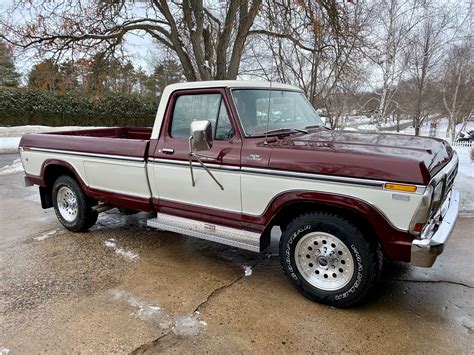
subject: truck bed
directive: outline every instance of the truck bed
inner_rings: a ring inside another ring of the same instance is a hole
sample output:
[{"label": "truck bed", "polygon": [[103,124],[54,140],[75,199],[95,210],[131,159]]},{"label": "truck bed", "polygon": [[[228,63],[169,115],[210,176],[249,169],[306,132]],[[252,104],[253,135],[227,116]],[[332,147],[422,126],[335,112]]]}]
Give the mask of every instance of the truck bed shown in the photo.
[{"label": "truck bed", "polygon": [[109,155],[140,158],[146,160],[148,145],[149,145],[152,129],[150,128],[138,128],[118,127],[116,128],[106,128],[47,133],[33,134],[27,134],[23,136],[19,146],[26,147],[76,152],[92,154]]}]

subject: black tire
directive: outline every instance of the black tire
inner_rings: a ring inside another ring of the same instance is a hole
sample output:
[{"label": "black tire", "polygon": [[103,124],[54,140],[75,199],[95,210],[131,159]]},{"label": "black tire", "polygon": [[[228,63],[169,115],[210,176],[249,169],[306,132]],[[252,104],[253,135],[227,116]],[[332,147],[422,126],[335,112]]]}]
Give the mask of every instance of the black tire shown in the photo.
[{"label": "black tire", "polygon": [[[98,213],[92,209],[93,201],[88,198],[84,193],[82,189],[75,179],[70,176],[64,175],[59,177],[58,177],[54,183],[52,191],[52,197],[54,209],[57,217],[61,224],[67,229],[73,232],[82,232],[87,230],[93,226],[96,222],[98,217]],[[76,204],[72,216],[68,216],[69,220],[63,216],[64,210],[61,212],[58,200],[58,194],[62,188],[75,197]]]},{"label": "black tire", "polygon": [[[360,229],[347,220],[336,214],[321,212],[311,212],[299,216],[292,220],[283,231],[280,241],[280,257],[282,266],[286,274],[301,293],[310,300],[340,308],[350,307],[359,304],[366,296],[379,277],[382,265],[382,254],[380,249],[364,237]],[[332,238],[340,240],[324,248],[322,242],[327,243],[324,238]],[[330,288],[339,286],[335,283],[338,276],[342,287],[335,289]],[[344,274],[352,261],[352,270]],[[346,269],[339,268],[343,262]],[[300,255],[296,255],[295,251],[297,247]],[[316,286],[324,284],[321,288]],[[327,283],[335,282],[331,285]]]}]

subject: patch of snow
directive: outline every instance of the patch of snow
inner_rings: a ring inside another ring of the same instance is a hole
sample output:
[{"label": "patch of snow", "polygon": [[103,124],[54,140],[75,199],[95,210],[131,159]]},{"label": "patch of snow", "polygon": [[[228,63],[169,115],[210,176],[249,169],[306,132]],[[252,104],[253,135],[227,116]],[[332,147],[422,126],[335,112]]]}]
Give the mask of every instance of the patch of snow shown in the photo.
[{"label": "patch of snow", "polygon": [[199,334],[202,329],[208,325],[205,321],[200,321],[191,315],[187,315],[176,319],[174,326],[172,327],[172,331],[175,335],[180,336],[195,336]]},{"label": "patch of snow", "polygon": [[244,275],[247,277],[252,275],[252,266],[248,266],[244,265],[243,267],[244,271]]},{"label": "patch of snow", "polygon": [[[368,123],[357,126],[357,129],[362,130],[375,130],[373,131],[387,129],[392,129],[396,128],[397,124],[396,122],[389,120],[391,121],[380,123],[378,127],[375,123]],[[400,120],[399,125],[403,125],[412,121],[411,120],[403,119],[405,120]]]},{"label": "patch of snow", "polygon": [[173,323],[172,318],[157,304],[151,303],[147,301],[137,297],[130,293],[126,291],[118,289],[114,289],[110,291],[110,293],[115,301],[119,301],[128,304],[128,306],[134,309],[132,315],[141,320],[152,323],[158,327],[163,330],[169,329]]},{"label": "patch of snow", "polygon": [[9,349],[3,346],[0,346],[0,355],[7,355],[10,351]]},{"label": "patch of snow", "polygon": [[106,128],[104,127],[82,126],[63,126],[57,127],[37,125],[26,125],[24,126],[0,126],[0,137],[15,137],[17,138],[27,133],[35,133],[52,132],[61,131],[82,130],[87,129]]},{"label": "patch of snow", "polygon": [[7,165],[1,168],[0,169],[0,175],[4,175],[17,173],[25,171],[23,169],[23,167],[20,158],[16,159],[15,159],[11,165]]},{"label": "patch of snow", "polygon": [[5,153],[16,152],[18,149],[18,147],[21,137],[0,137],[0,153]]},{"label": "patch of snow", "polygon": [[132,261],[135,261],[139,259],[139,255],[136,253],[132,251],[124,249],[118,246],[118,245],[115,240],[116,239],[109,239],[104,242],[105,246],[114,250],[116,254],[124,257],[127,258]]},{"label": "patch of snow", "polygon": [[138,319],[151,323],[163,330],[167,330],[171,328],[171,331],[178,336],[196,336],[203,328],[207,326],[207,322],[198,319],[193,315],[187,315],[180,317],[175,320],[169,315],[165,311],[159,304],[149,302],[130,293],[124,290],[118,289],[113,289],[109,291],[109,293],[114,301],[118,301],[126,304],[133,309],[132,315]]},{"label": "patch of snow", "polygon": [[465,215],[474,215],[474,163],[471,159],[473,148],[469,147],[454,146],[459,159],[459,164],[458,173],[454,182],[454,189],[458,190],[461,195],[460,208],[459,212]]},{"label": "patch of snow", "polygon": [[43,236],[35,237],[34,240],[41,241],[45,240],[52,236],[52,235],[56,234],[56,230],[51,230],[53,231],[47,232],[48,233],[41,235]]}]

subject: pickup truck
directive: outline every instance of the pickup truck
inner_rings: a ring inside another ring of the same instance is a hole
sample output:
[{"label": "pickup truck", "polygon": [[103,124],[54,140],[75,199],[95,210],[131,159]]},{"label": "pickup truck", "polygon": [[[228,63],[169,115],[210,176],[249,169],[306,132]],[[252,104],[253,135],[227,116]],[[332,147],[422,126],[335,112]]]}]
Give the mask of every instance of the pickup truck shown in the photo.
[{"label": "pickup truck", "polygon": [[148,226],[258,252],[269,246],[272,229],[276,226],[281,229],[279,252],[283,269],[301,293],[312,300],[337,307],[349,307],[362,301],[379,278],[384,258],[430,268],[452,234],[459,208],[459,193],[452,188],[458,165],[458,158],[450,146],[443,140],[405,135],[364,133],[331,130],[325,127],[320,117],[299,88],[283,84],[245,81],[213,81],[172,84],[163,91],[153,128],[112,128],[24,135],[19,143],[26,184],[38,184],[43,209],[53,207],[61,225],[74,232],[82,232],[94,225],[100,212],[114,207],[157,214],[147,221]]}]

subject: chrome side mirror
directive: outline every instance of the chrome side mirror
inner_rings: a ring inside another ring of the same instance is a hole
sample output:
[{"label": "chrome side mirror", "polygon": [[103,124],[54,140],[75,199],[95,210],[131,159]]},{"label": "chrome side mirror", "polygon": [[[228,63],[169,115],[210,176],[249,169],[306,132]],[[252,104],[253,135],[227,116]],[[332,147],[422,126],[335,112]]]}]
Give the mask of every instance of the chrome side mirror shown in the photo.
[{"label": "chrome side mirror", "polygon": [[193,121],[190,127],[191,135],[189,138],[189,162],[192,184],[193,188],[195,185],[195,181],[193,169],[193,158],[195,158],[201,166],[210,176],[214,180],[221,190],[224,190],[224,188],[215,177],[202,161],[201,158],[212,159],[207,157],[199,155],[195,152],[209,150],[212,148],[213,144],[212,127],[211,122],[207,120],[202,121]]},{"label": "chrome side mirror", "polygon": [[192,121],[190,128],[192,140],[191,139],[192,145],[192,151],[202,151],[209,150],[213,147],[212,126],[210,120],[204,120],[200,121]]}]

